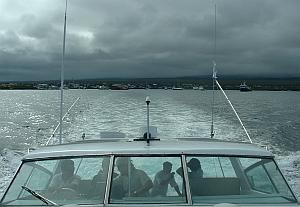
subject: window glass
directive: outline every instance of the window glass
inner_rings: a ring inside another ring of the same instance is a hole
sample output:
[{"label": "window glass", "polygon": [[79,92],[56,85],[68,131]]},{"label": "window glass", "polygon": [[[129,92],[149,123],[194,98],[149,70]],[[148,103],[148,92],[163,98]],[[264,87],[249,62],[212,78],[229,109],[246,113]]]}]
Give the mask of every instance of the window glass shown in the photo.
[{"label": "window glass", "polygon": [[263,192],[270,193],[274,193],[276,192],[274,187],[271,182],[268,176],[266,171],[262,165],[261,165],[252,169],[247,172],[247,176],[251,185],[254,190],[257,190]]},{"label": "window glass", "polygon": [[265,166],[270,175],[271,178],[272,176],[272,180],[277,189],[280,194],[285,195],[288,197],[292,198],[292,195],[281,174],[278,168],[275,164],[274,162],[269,162],[265,164]]},{"label": "window glass", "polygon": [[187,162],[189,182],[192,196],[211,196],[218,195],[239,194],[240,188],[239,184],[239,180],[236,175],[230,160],[229,157],[187,157]]},{"label": "window glass", "polygon": [[21,166],[21,170],[18,173],[13,181],[13,183],[8,190],[5,196],[5,197],[4,201],[8,201],[16,199],[19,197],[22,190],[21,186],[26,185],[26,182],[30,175],[33,169],[33,167],[26,163]]},{"label": "window glass", "polygon": [[218,157],[214,156],[186,156],[186,162],[189,182],[193,203],[208,203],[212,204],[221,203],[252,204],[277,204],[296,203],[295,199],[278,169],[272,159],[245,158],[237,157],[230,157],[222,156]]},{"label": "window glass", "polygon": [[75,203],[86,204],[90,204],[103,203],[109,164],[109,157],[85,157],[83,158],[48,160],[29,162],[23,164],[13,183],[4,198],[3,202],[7,205],[46,205],[42,201],[36,198],[26,190],[25,190],[20,186],[25,186],[31,190],[60,205]]},{"label": "window glass", "polygon": [[[200,169],[203,173],[203,177],[236,177],[236,175],[231,163],[229,157],[188,157],[187,159],[188,163],[191,159],[193,164],[194,159],[195,160],[199,160],[200,164]],[[188,168],[188,171],[191,172],[191,168]]]},{"label": "window glass", "polygon": [[179,157],[116,157],[114,161],[114,173],[117,174],[116,178],[112,181],[110,202],[113,203],[181,203],[186,202],[185,194],[183,184],[183,179],[176,171],[177,169],[181,169],[181,158]]},{"label": "window glass", "polygon": [[293,199],[293,196],[284,179],[279,171],[279,170],[274,162],[270,160],[261,160],[254,165],[247,168],[246,171],[247,176],[251,184],[252,188],[258,191],[263,192],[270,194],[278,194],[283,197],[290,199]]}]

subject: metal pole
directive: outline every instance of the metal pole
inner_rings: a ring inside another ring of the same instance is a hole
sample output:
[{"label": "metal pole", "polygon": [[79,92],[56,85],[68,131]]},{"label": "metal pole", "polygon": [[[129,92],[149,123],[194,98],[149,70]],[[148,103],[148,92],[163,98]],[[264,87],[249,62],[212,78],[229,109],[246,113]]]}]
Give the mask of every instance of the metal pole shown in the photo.
[{"label": "metal pole", "polygon": [[149,142],[150,136],[150,130],[149,115],[149,109],[150,99],[147,95],[146,99],[147,109],[147,142],[148,146],[149,144],[150,140]]}]

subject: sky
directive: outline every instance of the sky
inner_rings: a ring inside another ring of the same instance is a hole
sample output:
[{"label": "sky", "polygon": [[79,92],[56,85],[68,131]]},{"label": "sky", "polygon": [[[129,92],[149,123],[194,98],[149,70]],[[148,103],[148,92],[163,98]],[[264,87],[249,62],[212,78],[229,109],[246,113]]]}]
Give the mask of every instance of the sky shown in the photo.
[{"label": "sky", "polygon": [[[219,77],[231,75],[265,77],[300,77],[300,0],[294,0],[121,0],[68,0],[65,66],[64,74],[65,79],[110,78],[155,78],[212,75],[212,62],[215,58]],[[0,81],[41,80],[56,80],[60,79],[65,1],[61,0],[0,0]],[[214,4],[217,5],[216,55],[214,55]]]}]

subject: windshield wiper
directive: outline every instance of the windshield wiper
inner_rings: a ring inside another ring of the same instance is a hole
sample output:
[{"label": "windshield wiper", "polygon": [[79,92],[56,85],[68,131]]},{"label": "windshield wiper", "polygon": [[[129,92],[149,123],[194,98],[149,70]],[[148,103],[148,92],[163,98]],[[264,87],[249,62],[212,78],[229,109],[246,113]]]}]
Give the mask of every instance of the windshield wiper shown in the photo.
[{"label": "windshield wiper", "polygon": [[59,206],[59,205],[52,201],[48,199],[36,192],[32,190],[25,186],[21,186],[22,188],[23,189],[30,193],[32,195],[36,198],[40,200],[44,203],[48,205],[50,204],[55,206]]}]

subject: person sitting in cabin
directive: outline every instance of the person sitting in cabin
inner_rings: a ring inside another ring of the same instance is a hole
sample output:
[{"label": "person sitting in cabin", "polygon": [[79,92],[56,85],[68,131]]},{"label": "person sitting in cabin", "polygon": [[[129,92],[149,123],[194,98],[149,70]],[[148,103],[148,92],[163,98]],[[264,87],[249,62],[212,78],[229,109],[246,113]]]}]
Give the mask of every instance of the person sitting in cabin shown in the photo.
[{"label": "person sitting in cabin", "polygon": [[[98,172],[93,178],[91,183],[91,187],[88,194],[89,197],[96,197],[100,196],[103,197],[105,190],[105,189],[108,173],[110,159],[107,157],[105,158],[103,158],[101,164],[102,167],[101,168]],[[113,178],[115,178],[119,175],[117,173],[113,172]]]},{"label": "person sitting in cabin", "polygon": [[152,181],[148,175],[142,170],[135,168],[135,167],[131,162],[130,158],[126,157],[119,157],[116,161],[116,166],[118,169],[120,173],[120,175],[113,180],[112,187],[112,191],[111,195],[113,198],[134,197],[145,197],[149,195],[149,191],[152,187],[153,185]]},{"label": "person sitting in cabin", "polygon": [[77,191],[78,189],[81,178],[77,175],[74,175],[74,161],[69,159],[64,159],[66,160],[61,160],[59,164],[60,164],[61,173],[55,175],[52,180],[49,186],[48,190],[51,192],[60,191],[58,190],[65,189],[72,189],[73,191]]},{"label": "person sitting in cabin", "polygon": [[169,185],[174,188],[178,195],[181,196],[183,196],[182,195],[179,189],[178,185],[175,180],[174,175],[175,173],[170,171],[172,171],[172,163],[171,163],[167,161],[163,163],[163,169],[157,173],[156,174],[154,179],[153,186],[151,193],[151,196],[167,196],[168,186]]},{"label": "person sitting in cabin", "polygon": [[[188,172],[188,176],[191,190],[192,194],[196,195],[197,194],[197,190],[199,187],[198,182],[202,177],[203,179],[203,170],[202,170],[200,161],[196,158],[192,158],[187,164],[187,167],[191,170],[189,171]],[[178,173],[182,178],[183,176],[183,172],[182,167],[178,168],[176,171],[177,175]]]}]

